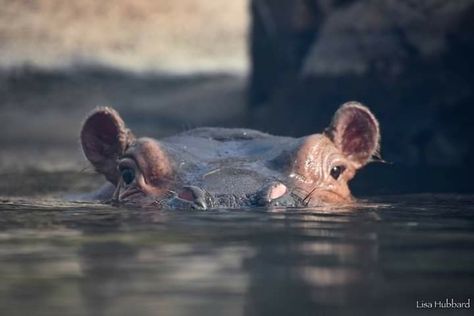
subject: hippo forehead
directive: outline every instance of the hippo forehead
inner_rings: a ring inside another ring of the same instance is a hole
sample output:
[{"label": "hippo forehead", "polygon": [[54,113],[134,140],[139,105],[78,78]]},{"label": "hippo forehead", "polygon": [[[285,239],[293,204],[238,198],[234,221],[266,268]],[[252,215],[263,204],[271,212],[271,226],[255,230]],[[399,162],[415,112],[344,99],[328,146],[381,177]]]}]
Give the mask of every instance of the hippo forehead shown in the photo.
[{"label": "hippo forehead", "polygon": [[199,128],[157,141],[149,138],[140,138],[127,152],[139,157],[147,143],[154,142],[166,153],[176,178],[181,184],[197,186],[207,191],[215,194],[231,192],[236,195],[240,195],[259,190],[263,186],[276,181],[286,183],[288,178],[287,172],[290,164],[291,155],[301,143],[301,140],[289,137],[274,136],[253,130],[245,129]]}]

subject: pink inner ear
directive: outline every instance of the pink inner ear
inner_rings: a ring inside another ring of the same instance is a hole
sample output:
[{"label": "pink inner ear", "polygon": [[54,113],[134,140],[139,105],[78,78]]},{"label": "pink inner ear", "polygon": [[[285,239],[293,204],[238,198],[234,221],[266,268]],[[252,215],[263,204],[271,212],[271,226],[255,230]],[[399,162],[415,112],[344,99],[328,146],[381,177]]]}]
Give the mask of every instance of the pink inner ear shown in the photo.
[{"label": "pink inner ear", "polygon": [[120,129],[119,122],[117,122],[113,116],[113,113],[102,111],[104,112],[98,112],[89,117],[84,126],[81,135],[81,139],[84,151],[88,159],[92,162],[101,162],[102,160],[112,158],[112,156],[119,154],[121,148],[119,139]]},{"label": "pink inner ear", "polygon": [[124,152],[131,137],[118,113],[112,109],[108,108],[99,108],[87,119],[83,126],[81,133],[81,141],[84,153],[87,158],[93,165],[97,171],[105,175],[108,180],[115,184],[119,175],[116,167],[118,157]]},{"label": "pink inner ear", "polygon": [[117,126],[108,118],[103,115],[98,115],[92,118],[91,124],[95,126],[97,134],[96,133],[97,138],[104,143],[109,144],[118,143],[118,136],[119,132]]},{"label": "pink inner ear", "polygon": [[379,133],[378,122],[368,108],[357,102],[352,101],[342,105],[335,115],[330,128],[325,133],[343,153],[359,167],[367,163],[373,155],[377,153],[379,146]]},{"label": "pink inner ear", "polygon": [[357,109],[352,109],[344,121],[348,124],[344,127],[341,142],[341,146],[344,153],[348,155],[355,155],[363,159],[369,159],[375,149],[377,141],[377,131],[375,123],[368,113]]}]

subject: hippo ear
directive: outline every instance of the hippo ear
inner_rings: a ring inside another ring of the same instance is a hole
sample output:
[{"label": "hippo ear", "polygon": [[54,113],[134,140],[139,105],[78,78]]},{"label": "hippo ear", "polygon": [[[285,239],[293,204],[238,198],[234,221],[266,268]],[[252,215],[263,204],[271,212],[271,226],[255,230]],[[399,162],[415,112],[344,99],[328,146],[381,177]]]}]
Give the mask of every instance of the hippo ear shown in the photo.
[{"label": "hippo ear", "polygon": [[94,110],[84,123],[81,132],[81,142],[84,154],[98,172],[104,174],[107,179],[115,185],[118,179],[117,160],[123,154],[134,138],[133,134],[127,129],[124,122],[116,111],[107,107],[102,107]]},{"label": "hippo ear", "polygon": [[357,169],[366,164],[372,157],[378,155],[380,138],[380,134],[378,121],[368,108],[357,102],[347,102],[340,107],[334,116],[330,127],[324,132],[346,156],[355,163]]}]

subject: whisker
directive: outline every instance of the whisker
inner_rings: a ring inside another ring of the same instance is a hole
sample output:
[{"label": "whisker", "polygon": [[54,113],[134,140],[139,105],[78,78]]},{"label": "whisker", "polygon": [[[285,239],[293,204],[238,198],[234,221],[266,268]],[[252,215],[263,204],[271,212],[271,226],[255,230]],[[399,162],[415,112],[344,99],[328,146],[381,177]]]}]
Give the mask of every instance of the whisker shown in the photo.
[{"label": "whisker", "polygon": [[176,196],[177,194],[177,192],[172,190],[169,190],[168,188],[167,193],[169,196]]},{"label": "whisker", "polygon": [[165,198],[161,199],[156,199],[150,204],[157,206],[161,206],[162,202],[166,200]]},{"label": "whisker", "polygon": [[83,168],[79,170],[79,173],[84,173],[88,171],[95,171],[90,167],[92,166],[87,166],[83,167]]},{"label": "whisker", "polygon": [[314,187],[303,200],[304,203],[312,194],[313,193],[314,193],[317,188],[318,187]]},{"label": "whisker", "polygon": [[220,168],[216,168],[218,169],[214,169],[210,171],[203,175],[203,177],[206,177],[212,174],[220,171],[222,169]]},{"label": "whisker", "polygon": [[305,196],[310,192],[306,190],[305,189],[296,187],[297,188],[292,188],[291,193],[295,193],[295,195],[299,197]]}]

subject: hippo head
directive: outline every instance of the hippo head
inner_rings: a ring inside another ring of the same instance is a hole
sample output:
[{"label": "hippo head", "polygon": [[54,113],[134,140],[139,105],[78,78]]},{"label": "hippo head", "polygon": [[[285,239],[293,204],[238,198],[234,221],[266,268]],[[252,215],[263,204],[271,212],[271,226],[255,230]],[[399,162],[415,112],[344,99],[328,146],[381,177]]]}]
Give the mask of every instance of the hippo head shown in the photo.
[{"label": "hippo head", "polygon": [[113,200],[119,203],[162,208],[195,208],[199,209],[268,206],[282,206],[287,207],[316,206],[329,203],[348,203],[354,200],[347,185],[358,169],[362,167],[378,154],[380,136],[378,122],[369,109],[357,102],[348,102],[341,106],[335,114],[329,127],[321,134],[314,134],[300,138],[274,136],[253,130],[243,129],[206,128],[193,129],[161,140],[149,138],[136,138],[127,127],[117,112],[110,108],[98,108],[86,119],[81,132],[81,143],[85,155],[97,171],[102,174],[114,186]]}]

